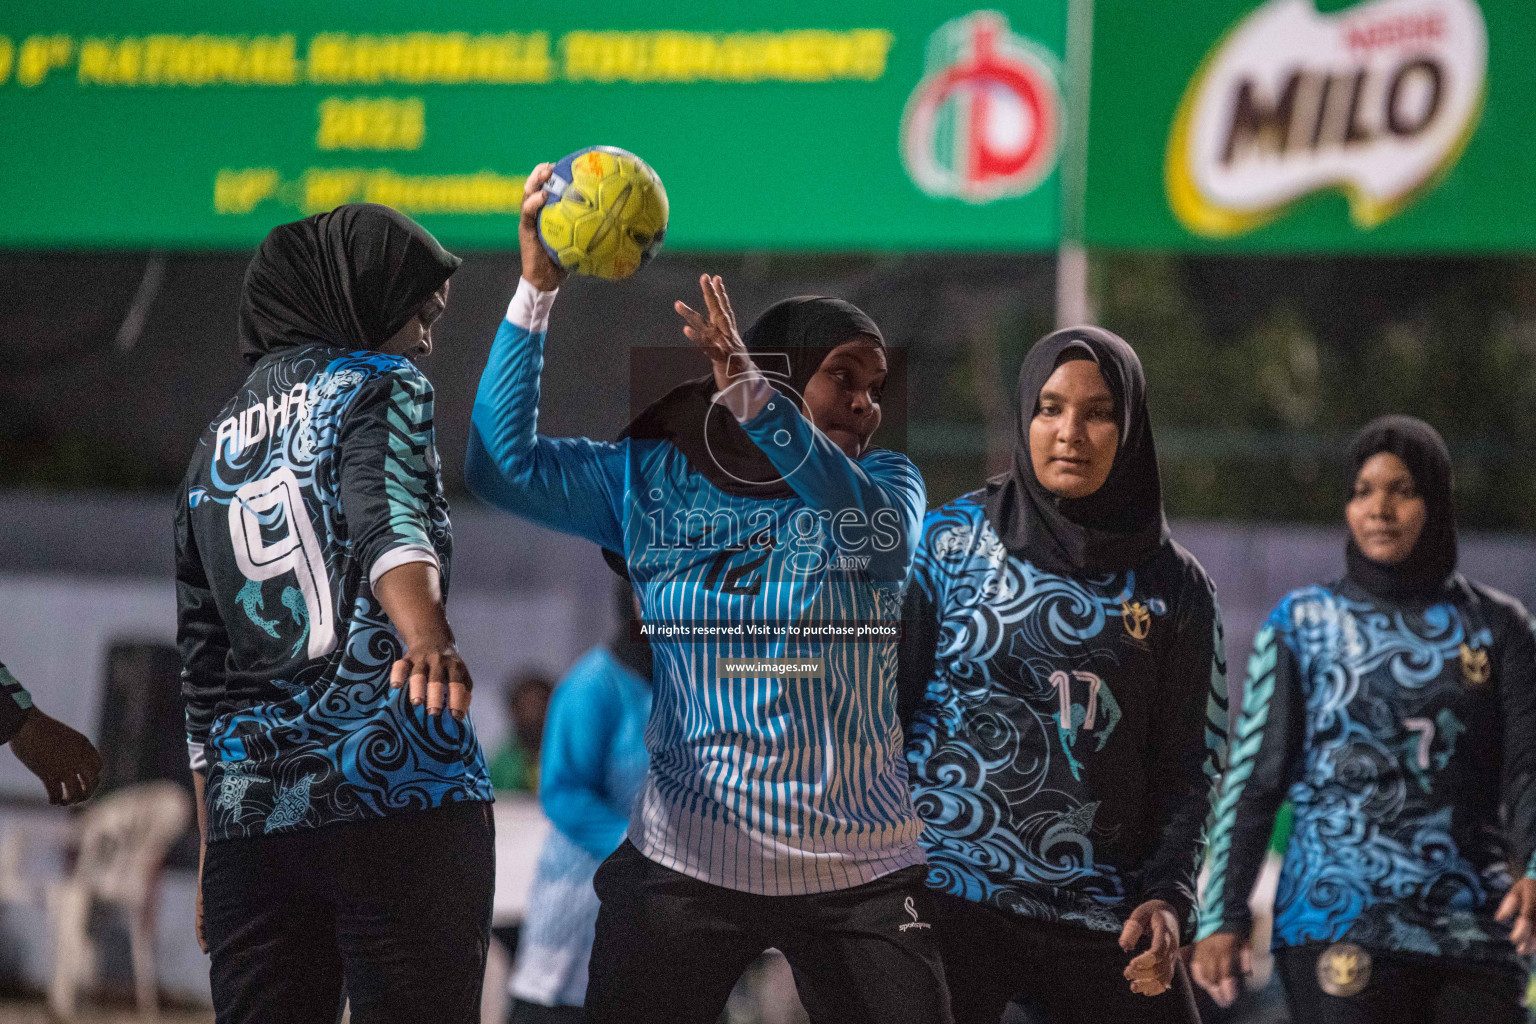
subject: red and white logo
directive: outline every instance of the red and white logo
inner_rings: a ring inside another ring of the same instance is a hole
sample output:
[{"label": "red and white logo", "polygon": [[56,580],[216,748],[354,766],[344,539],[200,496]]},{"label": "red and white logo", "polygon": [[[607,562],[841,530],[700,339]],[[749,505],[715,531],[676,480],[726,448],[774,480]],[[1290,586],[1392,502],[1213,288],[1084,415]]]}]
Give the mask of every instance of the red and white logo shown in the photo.
[{"label": "red and white logo", "polygon": [[1061,105],[1054,57],[1031,41],[1010,31],[1006,16],[996,11],[978,11],[947,23],[930,36],[924,76],[907,101],[901,128],[901,151],[905,167],[916,186],[929,195],[982,203],[1030,192],[1047,176],[1057,157]]}]

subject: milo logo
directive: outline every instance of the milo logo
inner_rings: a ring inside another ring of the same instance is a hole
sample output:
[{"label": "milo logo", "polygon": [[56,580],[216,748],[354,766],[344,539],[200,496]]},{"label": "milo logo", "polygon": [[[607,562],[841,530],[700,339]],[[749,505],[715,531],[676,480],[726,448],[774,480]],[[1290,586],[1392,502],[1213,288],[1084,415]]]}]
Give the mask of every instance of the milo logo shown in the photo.
[{"label": "milo logo", "polygon": [[1027,39],[1011,32],[1005,15],[994,11],[979,11],[946,23],[929,38],[924,76],[909,98],[902,119],[900,145],[904,165],[913,182],[926,194],[983,203],[1032,191],[1056,163],[1061,105],[1053,56]]},{"label": "milo logo", "polygon": [[1336,13],[1320,14],[1309,0],[1269,0],[1236,25],[1214,46],[1188,86],[1176,114],[1166,151],[1165,180],[1171,209],[1189,231],[1214,238],[1242,234],[1283,215],[1294,201],[1323,189],[1337,189],[1347,197],[1352,222],[1362,230],[1377,226],[1409,206],[1455,164],[1477,123],[1485,87],[1487,39],[1483,15],[1474,0],[1370,0]]}]

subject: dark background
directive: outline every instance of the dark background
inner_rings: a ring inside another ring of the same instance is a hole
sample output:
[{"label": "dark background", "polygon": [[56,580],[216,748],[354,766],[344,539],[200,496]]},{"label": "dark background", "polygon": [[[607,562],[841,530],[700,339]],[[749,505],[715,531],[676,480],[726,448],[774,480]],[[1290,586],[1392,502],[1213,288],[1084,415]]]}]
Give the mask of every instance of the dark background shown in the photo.
[{"label": "dark background", "polygon": [[[1264,258],[1095,253],[1091,284],[1101,323],[1132,341],[1146,365],[1170,516],[1183,518],[1326,523],[1340,516],[1343,447],[1352,431],[1376,414],[1397,410],[1423,416],[1445,433],[1456,460],[1463,524],[1492,531],[1536,529],[1536,261],[1528,258]],[[547,348],[540,430],[553,435],[615,436],[632,412],[633,347],[684,346],[672,301],[697,302],[699,272],[721,273],[744,323],[776,299],[803,293],[837,294],[865,308],[907,356],[908,397],[892,394],[878,443],[907,450],[925,473],[933,505],[972,488],[1002,466],[1013,435],[1013,380],[1025,349],[1053,325],[1053,257],[664,255],[637,276],[620,284],[575,278],[561,291]],[[49,254],[9,252],[0,260],[0,487],[50,491],[104,490],[165,493],[175,487],[199,432],[246,374],[236,352],[235,318],[246,254]],[[518,276],[515,254],[468,253],[436,335],[436,353],[421,364],[436,386],[438,436],[450,495],[460,495],[464,439],[479,371]],[[122,330],[137,300],[143,329]],[[701,358],[681,378],[707,372]],[[905,413],[905,439],[894,429]]]}]

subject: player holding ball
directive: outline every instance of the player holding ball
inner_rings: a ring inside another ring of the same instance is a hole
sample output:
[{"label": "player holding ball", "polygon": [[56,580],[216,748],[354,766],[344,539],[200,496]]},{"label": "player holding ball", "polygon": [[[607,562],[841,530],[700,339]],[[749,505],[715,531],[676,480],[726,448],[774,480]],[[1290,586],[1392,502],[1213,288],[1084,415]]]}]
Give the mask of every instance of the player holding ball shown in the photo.
[{"label": "player holding ball", "polygon": [[[654,706],[646,737],[652,764],[633,811],[628,839],[600,868],[593,883],[601,901],[587,995],[589,1021],[714,1024],[742,970],[766,948],[778,947],[815,994],[817,1021],[939,1024],[952,1019],[923,876],[918,820],[908,795],[895,705],[895,642],[654,638]],[[686,336],[711,362],[712,374],[676,388],[640,414],[617,443],[536,434],[542,352],[550,311],[564,273],[540,241],[538,219],[552,167],[543,164],[530,175],[520,228],[522,279],[494,342],[475,402],[466,473],[475,493],[508,512],[593,541],[619,558],[641,601],[643,620],[652,624],[894,620],[926,503],[922,478],[904,455],[872,448],[887,367],[882,336],[870,317],[841,300],[806,296],[773,305],[742,335],[721,278],[701,277],[704,311],[677,304]],[[812,675],[732,670],[729,661],[769,658],[820,660]]]}]

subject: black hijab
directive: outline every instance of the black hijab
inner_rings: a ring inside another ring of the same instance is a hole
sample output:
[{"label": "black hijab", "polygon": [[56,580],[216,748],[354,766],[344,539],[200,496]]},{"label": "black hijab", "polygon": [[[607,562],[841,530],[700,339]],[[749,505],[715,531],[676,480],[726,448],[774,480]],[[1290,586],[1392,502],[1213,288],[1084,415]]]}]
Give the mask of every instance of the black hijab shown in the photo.
[{"label": "black hijab", "polygon": [[[1168,538],[1142,367],[1133,349],[1119,337],[1101,328],[1084,326],[1059,330],[1038,341],[1025,358],[1019,373],[1017,433],[1011,471],[988,482],[985,501],[987,518],[1010,553],[1045,570],[1062,575],[1122,571],[1138,566],[1157,554]],[[1103,487],[1088,497],[1063,500],[1046,489],[1035,476],[1029,449],[1029,430],[1042,388],[1060,364],[1080,357],[1096,363],[1114,400],[1120,437],[1113,465]]]},{"label": "black hijab", "polygon": [[462,262],[444,249],[423,227],[391,208],[374,204],[344,204],[329,212],[275,227],[260,245],[245,274],[239,317],[240,349],[250,364],[279,349],[320,343],[349,350],[374,350],[398,332]]},{"label": "black hijab", "polygon": [[[746,434],[729,411],[711,404],[716,390],[713,374],[681,384],[643,410],[619,437],[668,440],[679,449],[693,468],[721,490],[733,495],[768,499],[791,497],[794,493],[766,456]],[[799,296],[772,305],[748,329],[742,339],[760,370],[778,390],[799,400],[828,353],[859,335],[868,335],[883,347],[883,337],[872,319],[847,301],[829,297]]]},{"label": "black hijab", "polygon": [[1378,453],[1389,452],[1402,459],[1426,503],[1426,522],[1417,542],[1404,561],[1392,565],[1371,560],[1359,548],[1351,533],[1346,546],[1347,578],[1375,596],[1394,602],[1432,601],[1456,569],[1458,554],[1453,490],[1454,480],[1449,449],[1436,430],[1420,419],[1403,415],[1386,415],[1369,422],[1354,438],[1350,447],[1348,485],[1351,495],[1363,464]]},{"label": "black hijab", "polygon": [[649,641],[638,633],[639,617],[635,610],[633,590],[626,579],[615,582],[615,607],[618,618],[618,625],[606,646],[614,658],[633,672],[649,685],[652,680],[653,652]]},{"label": "black hijab", "polygon": [[[727,494],[765,499],[791,498],[794,492],[729,411],[712,403],[716,388],[713,373],[677,386],[639,413],[618,438],[663,439],[675,444],[690,466]],[[764,311],[742,337],[758,368],[776,389],[799,400],[828,353],[862,334],[884,347],[883,335],[870,317],[851,303],[833,297],[799,296],[780,301]],[[627,562],[620,554],[604,549],[603,558],[614,572],[628,580]]]}]

